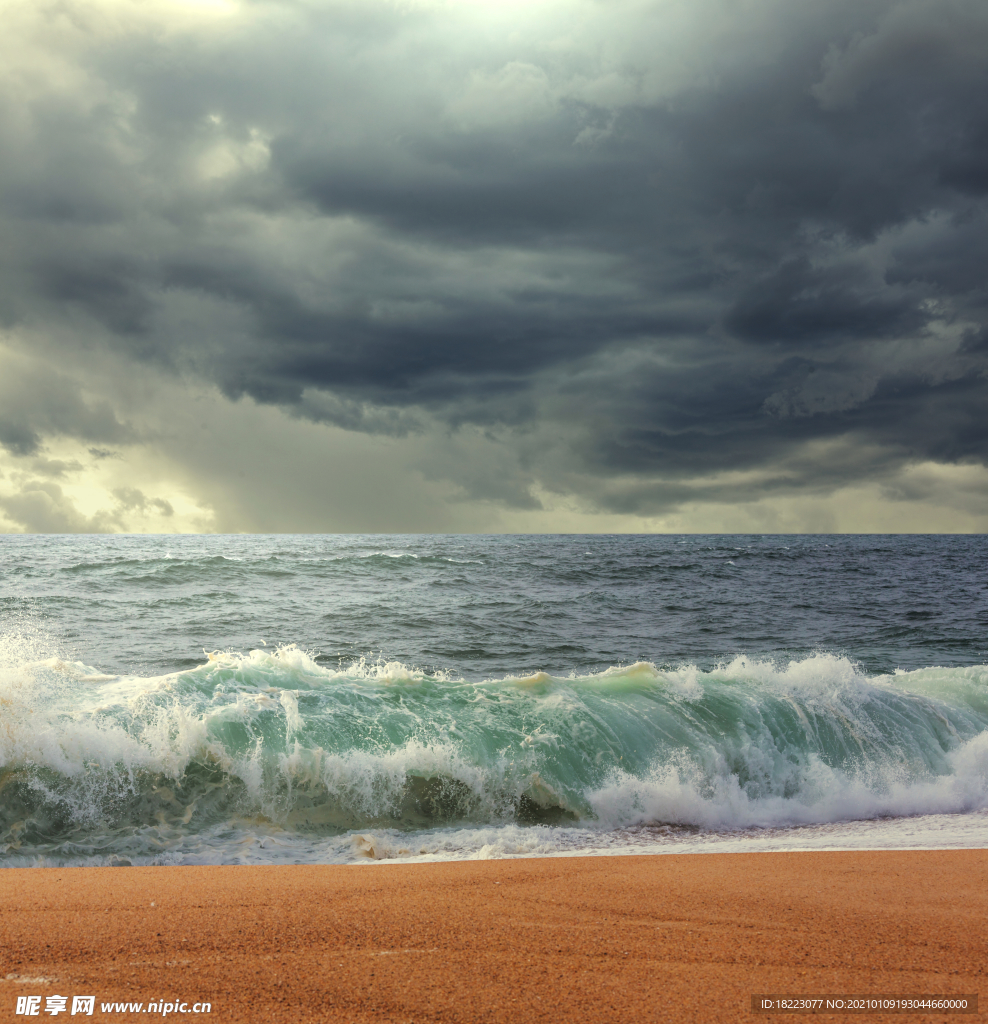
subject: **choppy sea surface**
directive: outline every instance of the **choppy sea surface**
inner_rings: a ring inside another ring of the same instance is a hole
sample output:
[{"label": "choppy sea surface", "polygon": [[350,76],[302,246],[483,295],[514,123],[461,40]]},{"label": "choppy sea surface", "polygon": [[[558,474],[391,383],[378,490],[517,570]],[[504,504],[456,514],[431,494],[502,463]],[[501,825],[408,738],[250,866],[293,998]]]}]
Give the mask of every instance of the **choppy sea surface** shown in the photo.
[{"label": "choppy sea surface", "polygon": [[558,855],[781,849],[985,847],[988,836],[988,538],[845,536],[399,536],[65,537],[0,535],[0,865],[374,862]]}]

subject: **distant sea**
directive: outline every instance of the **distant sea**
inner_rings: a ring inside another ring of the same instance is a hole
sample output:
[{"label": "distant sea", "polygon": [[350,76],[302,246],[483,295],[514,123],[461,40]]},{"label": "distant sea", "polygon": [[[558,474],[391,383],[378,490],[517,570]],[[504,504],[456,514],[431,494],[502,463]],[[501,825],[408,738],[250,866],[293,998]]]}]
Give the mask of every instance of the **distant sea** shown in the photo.
[{"label": "distant sea", "polygon": [[985,847],[988,836],[988,538],[977,536],[0,536],[0,865],[322,863],[740,850]]}]

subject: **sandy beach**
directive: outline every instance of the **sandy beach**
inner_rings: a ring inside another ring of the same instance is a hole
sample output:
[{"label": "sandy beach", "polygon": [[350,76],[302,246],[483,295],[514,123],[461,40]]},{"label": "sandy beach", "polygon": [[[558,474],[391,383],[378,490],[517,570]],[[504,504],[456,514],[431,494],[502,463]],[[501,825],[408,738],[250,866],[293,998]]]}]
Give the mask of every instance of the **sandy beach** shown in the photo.
[{"label": "sandy beach", "polygon": [[[102,1001],[211,1003],[208,1019],[188,1012],[180,1017],[216,1021],[572,1022],[637,1021],[715,1022],[762,1019],[751,1012],[751,994],[979,994],[988,961],[988,850],[932,852],[787,853],[536,859],[355,867],[338,866],[15,869],[0,871],[0,1000],[4,1019],[14,1020],[17,997],[31,994],[50,996],[94,995],[96,1018],[149,1020],[147,1012],[101,1012]],[[944,1019],[942,1014],[888,1016],[896,1021]]]}]

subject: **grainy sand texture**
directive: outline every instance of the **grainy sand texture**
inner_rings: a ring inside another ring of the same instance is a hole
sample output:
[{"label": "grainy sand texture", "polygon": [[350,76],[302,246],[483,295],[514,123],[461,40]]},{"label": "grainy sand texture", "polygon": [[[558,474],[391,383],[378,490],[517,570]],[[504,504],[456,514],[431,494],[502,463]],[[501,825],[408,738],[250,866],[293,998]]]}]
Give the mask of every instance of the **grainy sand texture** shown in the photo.
[{"label": "grainy sand texture", "polygon": [[[148,1012],[103,1012],[103,1002],[211,1003],[209,1016],[170,1012],[168,1021],[493,1022],[710,1022],[794,1020],[790,1015],[757,1016],[750,1010],[751,994],[980,994],[988,964],[988,850],[963,851],[780,853],[535,859],[407,865],[340,866],[7,869],[0,876],[0,1016],[14,1022],[17,996],[41,995],[41,1020],[152,1020]],[[46,996],[95,995],[93,1018],[45,1015]],[[845,1020],[978,1020],[969,1016],[875,1014]]]}]

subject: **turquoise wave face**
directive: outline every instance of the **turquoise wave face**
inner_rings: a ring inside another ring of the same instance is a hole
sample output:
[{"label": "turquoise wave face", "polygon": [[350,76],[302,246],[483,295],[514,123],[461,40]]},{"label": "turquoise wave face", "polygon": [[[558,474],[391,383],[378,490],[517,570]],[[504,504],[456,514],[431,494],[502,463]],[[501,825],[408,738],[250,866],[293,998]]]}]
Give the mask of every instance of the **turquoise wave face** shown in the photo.
[{"label": "turquoise wave face", "polygon": [[411,670],[399,663],[358,663],[328,670],[294,647],[214,655],[193,670],[154,678],[100,675],[83,665],[51,659],[9,669],[0,689],[0,848],[9,856],[34,851],[82,856],[110,848],[147,856],[192,835],[254,823],[289,834],[338,835],[361,829],[386,828],[412,833],[442,825],[546,824],[606,828],[647,823],[725,829],[980,809],[988,805],[988,667],[932,669],[869,678],[846,659],[825,654],[781,665],[740,658],[707,672],[690,666],[667,672],[641,662],[595,674],[561,678],[542,673],[477,682]]}]

